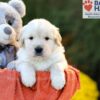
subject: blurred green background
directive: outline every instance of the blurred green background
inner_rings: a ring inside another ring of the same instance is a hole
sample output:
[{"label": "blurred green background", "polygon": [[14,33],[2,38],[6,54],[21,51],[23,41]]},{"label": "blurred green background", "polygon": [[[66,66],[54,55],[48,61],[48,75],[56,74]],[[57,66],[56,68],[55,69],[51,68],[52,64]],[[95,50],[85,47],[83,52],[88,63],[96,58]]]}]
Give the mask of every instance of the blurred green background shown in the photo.
[{"label": "blurred green background", "polygon": [[[24,24],[28,23],[31,20],[35,18],[44,18],[50,21],[58,27],[60,28],[60,32],[63,38],[63,43],[65,47],[66,51],[66,56],[68,60],[69,64],[70,64],[76,67],[82,71],[83,72],[89,75],[92,79],[96,81],[98,85],[98,89],[100,90],[100,27],[100,20],[94,19],[95,20],[86,19],[82,19],[82,1],[80,0],[24,0],[25,3],[27,7],[27,13],[23,20],[24,20]],[[1,1],[9,1],[7,0],[0,0]]]}]

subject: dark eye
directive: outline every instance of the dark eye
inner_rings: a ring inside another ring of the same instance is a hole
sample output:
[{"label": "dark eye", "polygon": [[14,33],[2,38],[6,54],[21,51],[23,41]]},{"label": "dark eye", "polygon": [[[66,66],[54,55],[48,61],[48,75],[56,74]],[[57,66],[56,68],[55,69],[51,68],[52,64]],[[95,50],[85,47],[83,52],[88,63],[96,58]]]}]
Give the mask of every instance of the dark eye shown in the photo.
[{"label": "dark eye", "polygon": [[49,37],[45,37],[45,40],[49,40],[50,38]]},{"label": "dark eye", "polygon": [[34,40],[33,39],[32,35],[31,37],[29,37],[30,40]]}]

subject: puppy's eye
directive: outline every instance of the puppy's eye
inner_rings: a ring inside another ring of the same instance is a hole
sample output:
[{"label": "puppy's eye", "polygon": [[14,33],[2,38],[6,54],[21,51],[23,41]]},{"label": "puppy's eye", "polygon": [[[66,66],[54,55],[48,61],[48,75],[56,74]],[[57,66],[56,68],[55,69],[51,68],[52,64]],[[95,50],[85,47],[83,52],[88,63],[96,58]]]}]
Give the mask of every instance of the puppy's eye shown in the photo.
[{"label": "puppy's eye", "polygon": [[33,39],[32,35],[31,37],[29,37],[30,40],[34,40]]},{"label": "puppy's eye", "polygon": [[48,37],[44,37],[46,38],[44,39],[48,41],[50,38]]}]

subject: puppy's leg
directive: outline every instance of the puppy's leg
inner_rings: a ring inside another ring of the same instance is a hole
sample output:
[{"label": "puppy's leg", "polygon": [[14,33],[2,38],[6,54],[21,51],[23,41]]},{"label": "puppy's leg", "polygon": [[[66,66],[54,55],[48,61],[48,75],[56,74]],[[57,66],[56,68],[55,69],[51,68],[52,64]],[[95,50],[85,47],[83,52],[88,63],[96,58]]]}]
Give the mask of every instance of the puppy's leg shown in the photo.
[{"label": "puppy's leg", "polygon": [[62,65],[62,63],[58,63],[53,65],[52,66],[50,70],[51,74],[51,83],[54,88],[58,90],[62,89],[64,86],[66,82],[65,77],[64,68],[62,68],[63,63]]},{"label": "puppy's leg", "polygon": [[27,87],[32,87],[35,83],[36,82],[35,71],[33,67],[35,67],[28,63],[22,63],[20,64],[19,64],[16,70],[20,72],[21,76],[22,83]]}]

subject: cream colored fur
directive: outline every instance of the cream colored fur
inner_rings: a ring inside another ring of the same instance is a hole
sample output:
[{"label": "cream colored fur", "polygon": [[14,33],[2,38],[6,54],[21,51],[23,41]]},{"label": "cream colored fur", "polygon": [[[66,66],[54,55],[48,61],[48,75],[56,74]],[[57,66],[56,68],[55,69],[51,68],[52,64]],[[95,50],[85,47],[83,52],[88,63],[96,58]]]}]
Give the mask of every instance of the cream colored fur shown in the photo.
[{"label": "cream colored fur", "polygon": [[[65,77],[64,70],[68,68],[67,61],[65,58],[64,52],[65,52],[64,48],[61,43],[62,38],[61,37],[59,31],[59,29],[55,26],[53,25],[48,21],[44,19],[36,19],[30,22],[25,26],[24,27],[21,33],[20,38],[21,47],[18,52],[17,54],[18,58],[16,61],[12,62],[15,66],[13,66],[13,67],[9,65],[10,68],[14,68],[21,73],[21,77],[22,81],[23,84],[28,87],[32,87],[35,84],[36,80],[36,71],[50,71],[51,77],[51,84],[54,88],[58,90],[63,88],[66,82]],[[37,47],[39,46],[44,49],[43,50],[42,55],[38,56],[37,54],[36,56],[35,48]],[[33,36],[33,40],[32,38]]]}]

